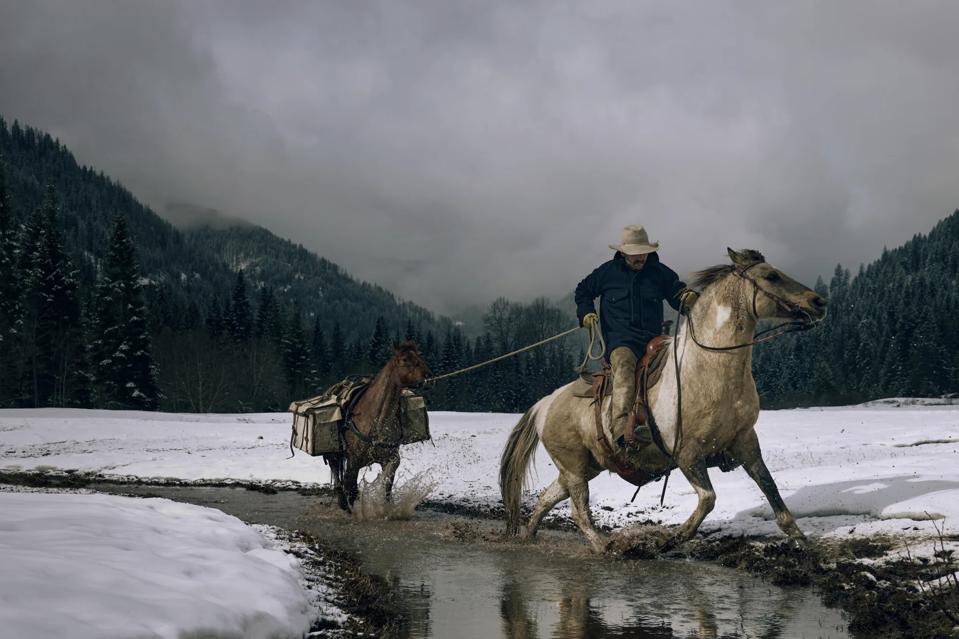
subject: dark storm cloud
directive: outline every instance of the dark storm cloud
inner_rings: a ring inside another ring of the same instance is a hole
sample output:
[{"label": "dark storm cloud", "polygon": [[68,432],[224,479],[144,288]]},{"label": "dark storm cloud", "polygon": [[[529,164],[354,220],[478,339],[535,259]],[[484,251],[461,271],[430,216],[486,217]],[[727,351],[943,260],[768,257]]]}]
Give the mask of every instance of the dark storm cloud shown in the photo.
[{"label": "dark storm cloud", "polygon": [[443,310],[496,297],[561,296],[603,258],[624,224],[640,222],[663,244],[663,259],[683,272],[724,260],[725,246],[760,248],[773,262],[810,282],[840,261],[853,268],[932,225],[959,205],[955,176],[959,161],[959,75],[953,49],[959,6],[945,3],[683,3],[591,2],[585,3],[403,2],[251,3],[4,2],[0,12],[0,113],[50,130],[87,162],[115,176],[158,211],[213,210],[257,222],[426,307]]}]

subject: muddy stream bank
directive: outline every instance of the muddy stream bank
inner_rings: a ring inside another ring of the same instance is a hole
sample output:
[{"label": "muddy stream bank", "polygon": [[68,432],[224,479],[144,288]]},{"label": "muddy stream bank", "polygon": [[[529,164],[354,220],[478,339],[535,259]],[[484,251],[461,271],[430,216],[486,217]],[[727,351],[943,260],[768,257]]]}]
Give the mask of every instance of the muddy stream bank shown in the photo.
[{"label": "muddy stream bank", "polygon": [[419,509],[412,520],[356,522],[335,509],[329,497],[286,491],[268,494],[237,488],[97,484],[95,490],[123,494],[164,497],[220,509],[249,523],[268,524],[309,534],[328,551],[350,557],[348,569],[355,573],[346,586],[364,591],[346,594],[367,609],[358,613],[392,618],[371,620],[378,634],[414,638],[455,638],[536,637],[575,638],[632,637],[658,639],[678,637],[719,638],[747,637],[782,638],[837,638],[855,636],[847,631],[848,621],[840,610],[826,607],[813,588],[779,587],[766,580],[710,562],[679,560],[629,560],[591,555],[576,533],[545,529],[538,543],[528,546],[500,539],[501,522]]}]

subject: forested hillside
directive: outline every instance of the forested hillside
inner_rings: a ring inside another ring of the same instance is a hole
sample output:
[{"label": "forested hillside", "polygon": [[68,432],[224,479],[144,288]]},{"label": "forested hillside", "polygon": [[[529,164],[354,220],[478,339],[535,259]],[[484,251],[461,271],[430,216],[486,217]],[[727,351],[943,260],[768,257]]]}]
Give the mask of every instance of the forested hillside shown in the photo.
[{"label": "forested hillside", "polygon": [[814,330],[761,345],[755,350],[754,373],[765,408],[854,403],[890,396],[934,396],[959,392],[959,210],[948,217],[937,224],[928,235],[916,235],[899,249],[885,250],[880,258],[851,277],[849,270],[837,265],[828,286],[821,278],[815,289],[830,300],[827,320]]},{"label": "forested hillside", "polygon": [[[390,343],[405,337],[417,340],[436,373],[450,371],[569,327],[569,317],[543,301],[522,305],[499,300],[486,313],[484,332],[469,340],[451,321],[395,297],[383,288],[353,279],[338,266],[254,225],[179,230],[152,212],[116,182],[90,168],[79,165],[68,150],[45,133],[0,119],[0,380],[0,406],[89,406],[196,411],[284,410],[291,400],[309,396],[344,375],[374,372],[391,355]],[[439,384],[431,397],[433,408],[521,410],[541,393],[571,377],[575,340]]]},{"label": "forested hillside", "polygon": [[[311,395],[345,375],[374,372],[390,356],[392,341],[415,338],[435,373],[444,373],[485,360],[568,329],[573,323],[571,302],[558,306],[543,299],[523,304],[498,299],[483,312],[482,328],[465,335],[460,327],[376,286],[354,280],[338,266],[255,225],[180,230],[153,213],[116,182],[90,168],[80,166],[66,148],[41,131],[0,122],[0,406],[86,406],[216,412],[282,410],[293,400]],[[838,265],[828,285],[820,279],[815,288],[830,299],[829,316],[818,329],[761,345],[755,350],[754,371],[764,407],[849,403],[896,395],[928,396],[959,392],[959,211],[930,231],[889,252],[853,277]],[[433,409],[520,411],[574,376],[573,368],[582,356],[582,343],[573,336],[504,362],[439,383],[430,393]]]}]

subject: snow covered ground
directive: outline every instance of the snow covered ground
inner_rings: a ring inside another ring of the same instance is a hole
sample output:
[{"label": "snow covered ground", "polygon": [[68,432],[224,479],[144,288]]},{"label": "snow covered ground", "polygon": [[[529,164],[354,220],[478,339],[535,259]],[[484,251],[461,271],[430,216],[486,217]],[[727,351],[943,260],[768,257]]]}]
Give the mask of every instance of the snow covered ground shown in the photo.
[{"label": "snow covered ground", "polygon": [[[311,608],[296,561],[278,549],[260,532],[219,511],[157,499],[140,500],[95,494],[58,494],[0,489],[0,603],[0,637],[195,636],[300,636],[310,625]],[[935,523],[953,534],[959,526],[959,405],[889,399],[866,406],[762,412],[758,429],[766,460],[802,530],[819,537],[883,534],[929,537]],[[280,486],[328,482],[329,474],[322,461],[299,452],[289,459],[289,414],[205,415],[42,409],[0,411],[0,472],[84,473],[122,480],[264,483]],[[399,478],[425,473],[438,484],[431,498],[484,509],[500,502],[496,481],[500,451],[518,415],[432,412],[433,442],[405,447]],[[618,528],[640,521],[681,523],[695,507],[695,493],[677,472],[669,482],[665,508],[658,505],[661,483],[644,488],[632,504],[633,486],[605,473],[591,483],[592,508],[599,523]],[[726,474],[712,470],[718,501],[702,530],[718,534],[779,534],[762,494],[741,470]],[[556,476],[551,462],[541,447],[537,455],[533,489],[542,488]],[[913,541],[913,549],[933,550],[929,538]]]},{"label": "snow covered ground", "polygon": [[[814,535],[932,533],[931,517],[954,533],[959,527],[959,406],[892,400],[864,406],[763,411],[757,427],[766,462],[803,530]],[[0,410],[0,470],[51,470],[93,472],[106,476],[190,480],[313,484],[327,482],[330,475],[321,460],[299,452],[289,460],[289,414],[200,415],[47,409],[33,410]],[[468,505],[493,506],[499,502],[497,479],[499,454],[518,415],[436,412],[430,413],[433,441],[404,447],[399,479],[425,471],[438,482],[432,498]],[[647,519],[667,524],[682,522],[695,507],[695,494],[678,472],[669,479],[665,507],[659,508],[660,482],[643,488],[632,505],[633,486],[606,473],[591,482],[591,500],[597,522],[616,527]],[[778,533],[762,493],[741,469],[726,474],[714,469],[710,472],[719,499],[703,530],[729,534],[774,534]],[[556,476],[551,461],[540,446],[532,487],[542,488]]]},{"label": "snow covered ground", "polygon": [[301,587],[298,562],[236,518],[216,510],[160,499],[138,499],[96,494],[0,491],[0,605],[0,639],[59,637],[99,639],[138,637],[176,638],[181,636],[270,638],[275,637],[299,638],[309,630],[314,610]]}]

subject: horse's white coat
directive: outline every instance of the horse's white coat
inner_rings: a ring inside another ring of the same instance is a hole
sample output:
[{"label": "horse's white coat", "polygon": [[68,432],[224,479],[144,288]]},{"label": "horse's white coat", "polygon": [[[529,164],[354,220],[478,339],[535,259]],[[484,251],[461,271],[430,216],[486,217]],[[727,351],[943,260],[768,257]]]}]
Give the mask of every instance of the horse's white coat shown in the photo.
[{"label": "horse's white coat", "polygon": [[558,388],[554,392],[538,401],[534,406],[534,414],[535,426],[537,434],[542,438],[542,433],[550,407],[559,394],[574,383],[571,383]]}]

